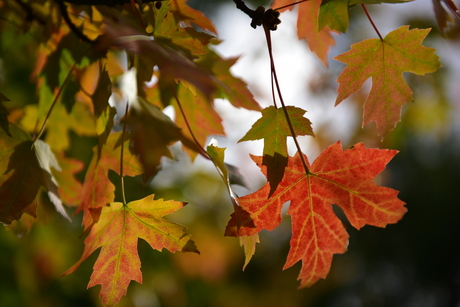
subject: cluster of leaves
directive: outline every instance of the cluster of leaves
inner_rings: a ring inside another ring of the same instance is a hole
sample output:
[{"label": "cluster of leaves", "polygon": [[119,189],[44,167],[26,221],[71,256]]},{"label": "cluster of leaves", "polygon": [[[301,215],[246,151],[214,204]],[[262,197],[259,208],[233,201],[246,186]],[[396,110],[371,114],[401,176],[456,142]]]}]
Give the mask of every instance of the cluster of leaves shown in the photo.
[{"label": "cluster of leaves", "polygon": [[[86,246],[79,261],[64,274],[72,273],[93,252],[101,248],[88,286],[100,285],[103,305],[115,305],[125,293],[131,280],[142,282],[137,246],[138,238],[145,239],[153,249],[200,253],[185,228],[162,218],[184,206],[183,202],[155,199],[153,194],[127,203],[122,190],[122,201],[115,202],[115,187],[109,178],[109,169],[118,174],[123,188],[123,176],[141,176],[147,182],[157,175],[162,157],[172,157],[169,147],[178,140],[193,160],[198,154],[213,162],[225,182],[235,210],[224,234],[240,237],[246,253],[246,266],[255,251],[259,231],[272,230],[280,224],[282,204],[290,201],[289,214],[292,218],[292,235],[286,269],[301,260],[301,287],[309,286],[328,274],[333,254],[346,252],[348,235],[331,204],[340,206],[353,226],[359,229],[365,225],[384,227],[401,219],[406,210],[396,190],[376,185],[373,180],[396,154],[395,150],[365,148],[361,142],[344,151],[339,141],[329,147],[311,164],[298,145],[295,157],[288,156],[286,138],[301,135],[314,136],[310,121],[304,116],[306,111],[293,106],[275,105],[262,110],[243,81],[230,74],[230,69],[237,59],[223,59],[211,47],[218,42],[216,29],[211,21],[200,12],[187,6],[186,0],[144,1],[82,1],[0,0],[1,18],[10,22],[0,24],[0,30],[32,32],[39,38],[35,68],[31,75],[36,85],[37,103],[15,108],[6,96],[0,94],[0,221],[7,225],[27,214],[35,218],[41,191],[45,191],[58,211],[68,219],[65,206],[77,206],[75,213],[82,212]],[[335,58],[347,65],[338,78],[339,85],[336,105],[358,90],[368,78],[372,77],[372,87],[364,107],[363,125],[375,120],[381,138],[393,130],[400,118],[402,105],[412,101],[412,92],[402,76],[403,71],[421,75],[435,71],[441,65],[433,50],[421,45],[429,31],[403,26],[382,37],[366,40],[352,45],[351,50]],[[267,184],[258,191],[239,198],[232,192],[231,175],[224,161],[224,148],[205,146],[208,135],[225,135],[221,120],[213,105],[214,98],[228,99],[233,106],[261,112],[261,117],[240,141],[264,139],[263,157],[252,157],[267,177]],[[385,2],[398,3],[406,0],[377,1],[373,0],[311,0],[298,2],[298,36],[306,39],[312,51],[327,65],[327,54],[334,41],[332,33],[347,32],[350,6]],[[79,136],[89,136],[97,139],[89,165],[68,156],[66,151],[71,147],[70,131]],[[275,0],[271,7],[277,11],[292,8],[290,0]],[[438,9],[437,14],[442,27],[446,28],[447,13]],[[124,88],[127,74],[135,79],[129,94]],[[161,111],[171,105],[176,113],[174,121]],[[265,27],[269,48],[271,44],[267,22],[262,20],[255,23]],[[86,172],[83,184],[75,178],[84,168]],[[452,1],[445,2],[455,11]],[[277,75],[272,61],[272,75]]]}]

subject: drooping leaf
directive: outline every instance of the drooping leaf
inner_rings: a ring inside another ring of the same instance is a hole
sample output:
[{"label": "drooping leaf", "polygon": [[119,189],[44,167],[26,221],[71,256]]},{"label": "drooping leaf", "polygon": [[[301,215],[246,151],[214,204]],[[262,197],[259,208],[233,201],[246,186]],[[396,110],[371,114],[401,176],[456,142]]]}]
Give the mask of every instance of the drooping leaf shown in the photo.
[{"label": "drooping leaf", "polygon": [[52,174],[52,169],[59,171],[61,171],[61,169],[54,154],[52,153],[51,148],[48,144],[38,139],[33,146],[38,162],[40,166],[44,172],[44,186],[48,192],[48,196],[50,200],[53,204],[58,212],[62,215],[68,220],[71,221],[71,220],[64,208],[64,207],[58,193],[58,184],[56,180]]},{"label": "drooping leaf", "polygon": [[348,27],[349,23],[349,0],[332,0],[330,1],[322,1],[320,8],[318,19],[318,30],[322,30],[327,25],[331,30],[335,30],[343,33],[347,32]]},{"label": "drooping leaf", "polygon": [[188,23],[192,23],[198,26],[203,29],[211,32],[217,35],[217,31],[214,26],[212,22],[201,12],[194,9],[190,7],[186,4],[187,0],[171,0],[171,10],[175,12],[179,15],[181,20]]},{"label": "drooping leaf", "polygon": [[232,75],[230,69],[236,62],[239,58],[222,59],[215,51],[208,49],[206,53],[196,61],[200,66],[206,69],[219,81],[217,84],[219,90],[213,98],[224,98],[229,100],[232,105],[238,108],[244,108],[250,110],[260,111],[261,108],[257,101],[254,99],[253,95],[249,90],[246,83],[242,80]]},{"label": "drooping leaf", "polygon": [[14,220],[19,220],[25,211],[35,217],[36,204],[36,197],[40,187],[45,188],[52,201],[61,213],[65,214],[57,194],[57,186],[49,171],[51,167],[56,167],[57,165],[54,158],[44,142],[38,142],[34,145],[29,136],[22,130],[15,125],[9,124],[10,137],[3,129],[0,129],[0,222],[4,224],[9,224]]},{"label": "drooping leaf", "polygon": [[258,233],[255,234],[251,236],[244,236],[240,237],[240,245],[243,246],[245,254],[245,262],[243,266],[243,272],[247,266],[255,253],[256,248],[256,244],[260,242]]},{"label": "drooping leaf", "polygon": [[133,132],[134,147],[135,151],[139,156],[144,169],[144,179],[149,180],[158,170],[160,164],[160,160],[163,156],[172,158],[168,146],[177,141],[181,141],[183,145],[197,152],[201,152],[205,151],[192,140],[186,136],[178,126],[156,106],[139,97],[138,101],[131,109],[126,119],[127,124],[129,125]]},{"label": "drooping leaf", "polygon": [[207,50],[204,46],[208,45],[213,36],[206,33],[197,31],[192,27],[185,27],[181,26],[181,20],[178,18],[181,16],[174,11],[165,12],[164,18],[156,18],[160,20],[155,26],[153,36],[157,39],[163,38],[169,40],[176,45],[183,48],[195,56],[205,54]]},{"label": "drooping leaf", "polygon": [[[222,124],[222,120],[209,101],[199,92],[194,93],[183,85],[179,85],[177,95],[181,106],[180,108],[177,102],[172,102],[175,109],[175,122],[177,126],[182,128],[182,131],[185,136],[192,139],[192,135],[189,130],[189,127],[199,144],[204,148],[207,138],[211,135],[225,135],[225,134]],[[195,158],[197,151],[187,151],[191,157]],[[181,108],[188,122],[187,126],[183,113],[182,115]]]},{"label": "drooping leaf", "polygon": [[[122,19],[117,22],[108,21],[105,29],[105,33],[98,42],[96,48],[104,51],[114,46],[122,48],[143,58],[144,62],[148,63],[147,67],[151,67],[158,66],[164,79],[174,83],[174,79],[182,79],[194,85],[206,96],[210,97],[216,91],[216,85],[213,77],[202,69],[193,61],[169,46],[156,41],[152,37],[144,35],[124,20]],[[154,73],[148,69],[151,76]]]},{"label": "drooping leaf", "polygon": [[98,221],[93,227],[85,240],[85,248],[81,257],[76,264],[66,271],[64,275],[74,272],[84,260],[88,258],[93,252],[102,247],[101,251],[95,263],[88,287],[92,287],[99,284],[102,286],[100,296],[104,305],[112,306],[118,302],[122,296],[126,294],[129,283],[133,280],[142,283],[142,275],[140,269],[141,263],[138,253],[137,244],[139,237],[149,243],[152,248],[160,251],[164,248],[173,253],[177,251],[200,253],[191,239],[191,235],[184,232],[185,227],[164,219],[163,216],[170,214],[183,207],[185,203],[175,201],[153,200],[154,194],[143,199],[130,202],[125,206],[121,203],[115,202],[103,208]]},{"label": "drooping leaf", "polygon": [[[336,204],[343,210],[351,225],[358,229],[367,224],[382,227],[400,220],[406,211],[403,202],[397,198],[398,191],[376,185],[372,179],[382,171],[395,154],[396,150],[367,149],[361,142],[349,150],[342,150],[341,143],[337,142],[325,150],[310,167],[306,155],[304,158],[308,166],[309,172],[305,170],[299,154],[289,159],[284,178],[272,196],[268,198],[270,187],[268,183],[258,191],[238,199],[241,209],[238,215],[234,213],[226,229],[226,236],[252,236],[263,229],[272,230],[278,226],[281,221],[281,210],[284,203],[290,201],[289,214],[292,220],[292,235],[288,257],[284,269],[288,268],[301,260],[302,268],[298,278],[302,280],[300,287],[308,287],[321,278],[325,278],[329,272],[333,254],[344,253],[348,244],[348,235],[342,223],[332,210],[332,204]],[[262,156],[253,158],[266,176],[266,168],[262,164]]]},{"label": "drooping leaf", "polygon": [[57,162],[61,170],[51,169],[52,174],[59,186],[58,190],[61,200],[68,206],[75,206],[79,204],[81,200],[80,194],[82,187],[82,183],[75,178],[75,175],[81,171],[84,166],[83,162],[76,159],[66,157],[63,153],[59,153],[61,154],[56,155]]},{"label": "drooping leaf", "polygon": [[[335,41],[331,34],[331,30],[327,25],[319,31],[318,22],[319,12],[322,0],[311,0],[297,4],[298,8],[297,32],[299,39],[305,39],[307,42],[311,51],[315,53],[324,64],[324,65],[328,66],[328,53],[331,46],[335,45]],[[275,0],[271,6],[273,9],[293,3],[291,0]]]},{"label": "drooping leaf", "polygon": [[431,29],[415,29],[409,30],[409,26],[403,26],[386,35],[383,41],[379,39],[368,39],[352,45],[350,50],[334,58],[348,65],[338,77],[339,84],[336,105],[352,94],[358,91],[368,78],[372,76],[372,87],[364,105],[363,126],[372,121],[377,123],[378,134],[383,137],[393,130],[400,118],[401,110],[403,105],[413,100],[412,91],[403,78],[403,72],[410,72],[420,75],[436,71],[441,65],[434,49],[422,46],[421,43]]},{"label": "drooping leaf", "polygon": [[[433,7],[438,24],[442,35],[446,36],[448,28],[449,28],[449,24],[460,24],[460,13],[455,3],[451,0],[433,0]],[[450,11],[450,12],[446,9],[447,7]]]},{"label": "drooping leaf", "polygon": [[[262,110],[262,117],[256,121],[252,127],[239,142],[264,139],[263,161],[263,165],[267,167],[267,178],[271,187],[270,195],[274,192],[279,183],[282,179],[284,174],[284,170],[287,165],[288,160],[287,137],[292,135],[284,112],[282,108],[277,108],[271,106]],[[288,114],[294,130],[297,136],[306,135],[314,136],[310,121],[304,117],[305,110],[292,106],[287,106],[286,110]]]}]

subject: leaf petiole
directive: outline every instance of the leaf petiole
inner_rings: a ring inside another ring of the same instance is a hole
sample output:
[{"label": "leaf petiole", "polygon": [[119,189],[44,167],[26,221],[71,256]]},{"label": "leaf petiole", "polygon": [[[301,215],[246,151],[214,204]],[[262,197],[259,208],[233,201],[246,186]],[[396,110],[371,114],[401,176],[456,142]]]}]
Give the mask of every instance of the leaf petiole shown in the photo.
[{"label": "leaf petiole", "polygon": [[363,4],[361,4],[362,7],[368,19],[372,25],[374,29],[379,37],[381,41],[385,41],[384,40],[375,24],[373,21],[373,20],[370,15],[365,5]]},{"label": "leaf petiole", "polygon": [[[123,203],[123,207],[127,205],[125,193],[124,182],[123,164],[124,160],[124,141],[126,130],[126,119],[123,124],[122,137],[121,135],[120,162],[120,177],[121,191]],[[125,110],[126,118],[128,115],[129,103],[127,100]]]},{"label": "leaf petiole", "polygon": [[[270,30],[266,24],[264,24],[264,30],[267,42],[267,45],[269,53],[271,68],[272,76],[272,80],[274,79],[276,87],[282,108],[289,128],[296,147],[299,153],[302,164],[305,170],[306,174],[310,174],[310,172],[299,144],[297,138],[296,134],[289,115],[284,102],[280,88],[276,72],[273,55],[272,50],[271,38],[270,34]],[[274,104],[277,109],[275,100],[274,99]],[[273,91],[273,81],[272,84],[272,93]]]}]

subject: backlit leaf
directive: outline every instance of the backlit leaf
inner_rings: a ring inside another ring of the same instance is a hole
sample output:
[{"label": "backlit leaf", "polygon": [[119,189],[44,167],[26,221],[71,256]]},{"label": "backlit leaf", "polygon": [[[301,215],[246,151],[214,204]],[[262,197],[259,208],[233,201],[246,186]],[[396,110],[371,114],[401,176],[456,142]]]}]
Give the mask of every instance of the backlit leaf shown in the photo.
[{"label": "backlit leaf", "polygon": [[[282,108],[277,108],[271,106],[262,110],[262,117],[256,121],[252,127],[247,133],[239,142],[246,141],[264,139],[263,163],[267,168],[267,178],[270,183],[272,194],[284,176],[284,170],[287,165],[288,158],[287,141],[287,137],[292,135],[284,112]],[[297,136],[306,135],[314,136],[311,126],[311,122],[303,116],[306,111],[293,106],[287,106],[286,110],[288,114],[294,130]]]},{"label": "backlit leaf", "polygon": [[175,201],[153,200],[154,194],[139,200],[133,201],[125,205],[115,202],[103,208],[98,222],[94,225],[85,240],[85,248],[79,261],[64,273],[64,275],[74,272],[80,265],[87,258],[96,250],[101,247],[101,251],[95,263],[88,287],[92,287],[101,284],[100,296],[104,305],[111,306],[117,303],[122,296],[126,294],[129,283],[133,280],[142,283],[141,264],[138,253],[137,244],[139,237],[149,243],[152,248],[161,251],[165,248],[173,253],[177,251],[200,253],[191,239],[191,235],[184,232],[185,228],[175,223],[165,220],[163,216],[170,214],[183,207],[185,203]]},{"label": "backlit leaf", "polygon": [[[332,204],[336,204],[343,210],[351,225],[358,229],[367,224],[382,227],[400,220],[406,211],[403,202],[397,198],[398,191],[376,185],[372,179],[382,171],[395,154],[395,150],[366,149],[362,142],[347,150],[343,151],[339,141],[325,150],[309,168],[309,174],[305,171],[299,155],[289,158],[284,178],[272,196],[268,198],[270,187],[268,183],[258,191],[238,199],[241,209],[238,218],[235,212],[226,229],[226,235],[235,236],[251,236],[264,229],[272,230],[278,226],[281,221],[281,210],[284,203],[290,201],[288,213],[292,219],[292,235],[288,257],[284,269],[288,268],[302,260],[302,267],[298,279],[302,279],[300,287],[309,287],[319,279],[326,277],[330,269],[333,254],[345,252],[348,244],[348,235],[342,223],[332,210]],[[266,168],[262,164],[262,156],[253,158],[266,176]],[[305,155],[304,159],[309,163]]]},{"label": "backlit leaf", "polygon": [[368,39],[352,45],[350,50],[334,58],[348,65],[338,77],[339,84],[336,105],[352,94],[358,91],[368,78],[372,76],[372,87],[364,105],[363,126],[372,121],[377,123],[378,134],[383,137],[393,130],[400,118],[402,106],[413,100],[412,92],[403,77],[403,72],[410,72],[420,75],[436,71],[441,65],[438,56],[434,54],[436,50],[420,45],[431,29],[415,29],[409,30],[409,26],[403,26],[387,34],[383,41],[379,39]]}]

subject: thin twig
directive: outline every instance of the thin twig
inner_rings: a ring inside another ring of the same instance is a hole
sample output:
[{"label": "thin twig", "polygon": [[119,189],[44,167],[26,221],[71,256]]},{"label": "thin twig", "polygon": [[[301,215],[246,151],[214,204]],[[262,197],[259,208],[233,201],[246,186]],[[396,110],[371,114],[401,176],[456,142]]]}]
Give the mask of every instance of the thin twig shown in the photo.
[{"label": "thin twig", "polygon": [[127,119],[126,121],[128,114],[129,103],[127,100],[126,104],[125,113],[125,120],[123,124],[123,127],[121,139],[121,146],[120,151],[121,149],[120,158],[120,176],[121,190],[122,196],[123,204],[125,207],[127,203],[126,200],[125,194],[124,175],[123,169],[124,155],[124,142],[126,130],[126,126]]},{"label": "thin twig", "polygon": [[171,86],[170,88],[179,107],[179,109],[184,120],[186,124],[188,130],[193,140],[196,144],[200,150],[200,154],[205,158],[211,160],[212,160],[206,150],[204,150],[202,146],[199,142],[195,136],[184,111],[181,104],[179,99],[178,98],[177,94]]},{"label": "thin twig", "polygon": [[303,166],[307,174],[311,173],[310,172],[299,144],[297,138],[296,134],[285,105],[280,88],[276,72],[272,50],[271,38],[270,34],[270,30],[264,23],[264,30],[267,42],[267,46],[268,48],[271,65],[272,74],[275,81],[276,86],[281,105],[289,127],[293,139],[301,160]]},{"label": "thin twig", "polygon": [[385,41],[384,40],[377,28],[372,19],[365,5],[363,4],[361,4],[364,11],[367,17],[371,23],[374,29],[379,37],[381,41]]},{"label": "thin twig", "polygon": [[308,1],[311,1],[309,0],[300,0],[302,1],[298,1],[294,3],[293,3],[277,8],[273,9],[276,11],[281,10],[288,7],[293,6],[300,3]]},{"label": "thin twig", "polygon": [[48,120],[54,108],[57,103],[58,99],[62,93],[63,89],[70,79],[72,75],[72,73],[76,66],[77,62],[75,62],[71,68],[65,79],[59,89],[49,109],[41,128],[38,134],[36,134],[33,140],[33,142],[34,142],[40,138],[44,131]]}]

